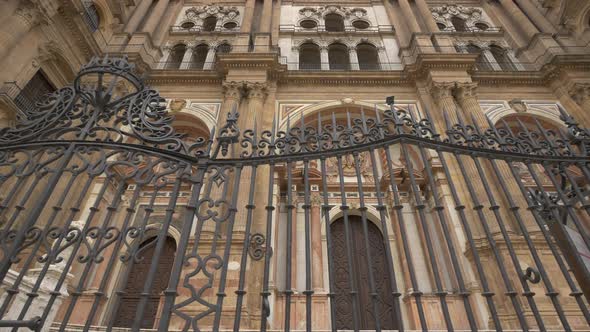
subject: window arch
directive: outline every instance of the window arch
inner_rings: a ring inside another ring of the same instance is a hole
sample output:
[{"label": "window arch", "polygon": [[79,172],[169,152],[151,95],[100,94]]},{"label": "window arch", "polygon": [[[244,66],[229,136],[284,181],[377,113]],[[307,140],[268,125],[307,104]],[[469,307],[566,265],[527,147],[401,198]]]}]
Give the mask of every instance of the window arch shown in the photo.
[{"label": "window arch", "polygon": [[350,66],[350,62],[348,48],[346,45],[339,43],[334,43],[329,46],[328,50],[329,64],[330,70],[349,70]]},{"label": "window arch", "polygon": [[184,44],[176,44],[170,51],[170,52],[166,65],[166,69],[179,69],[182,63],[182,61],[186,52],[187,48],[188,47]]},{"label": "window arch", "polygon": [[331,14],[327,14],[324,18],[325,22],[325,29],[326,31],[335,32],[341,32],[345,30],[344,21],[343,17],[341,15],[333,13],[329,13]]},{"label": "window arch", "polygon": [[359,65],[359,70],[375,70],[379,69],[379,60],[377,48],[373,45],[368,43],[361,43],[356,48]]},{"label": "window arch", "polygon": [[232,48],[231,45],[225,42],[221,44],[219,44],[216,48],[216,54],[226,54],[230,52]]},{"label": "window arch", "polygon": [[215,31],[215,30],[217,23],[217,18],[214,16],[209,16],[203,20],[203,25],[202,30],[205,31]]},{"label": "window arch", "polygon": [[83,15],[86,22],[91,32],[94,32],[98,30],[100,25],[100,17],[98,9],[95,4],[91,1],[86,1],[85,0],[84,5],[85,10]]},{"label": "window arch", "polygon": [[459,32],[468,31],[467,24],[466,26],[466,21],[460,17],[456,16],[454,16],[451,18],[451,22],[455,30]]},{"label": "window arch", "polygon": [[495,45],[491,45],[490,47],[490,51],[496,62],[502,70],[510,71],[515,70],[514,64],[512,62],[506,53],[506,50],[499,46]]},{"label": "window arch", "polygon": [[299,70],[316,70],[321,69],[321,57],[320,50],[319,46],[310,42],[302,44],[299,48]]},{"label": "window arch", "polygon": [[191,61],[191,69],[204,69],[205,63],[206,63],[207,55],[209,50],[209,46],[205,44],[200,44],[194,48]]},{"label": "window arch", "polygon": [[468,44],[466,47],[467,52],[471,54],[477,54],[479,55],[476,60],[475,66],[477,70],[492,70],[492,68],[489,63],[485,57],[481,48],[477,46],[472,44]]}]

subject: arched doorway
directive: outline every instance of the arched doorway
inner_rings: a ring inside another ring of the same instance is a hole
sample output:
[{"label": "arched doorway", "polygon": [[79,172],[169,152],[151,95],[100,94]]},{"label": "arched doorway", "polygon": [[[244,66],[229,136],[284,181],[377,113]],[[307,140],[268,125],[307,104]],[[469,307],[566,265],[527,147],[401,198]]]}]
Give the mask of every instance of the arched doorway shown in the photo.
[{"label": "arched doorway", "polygon": [[[154,253],[156,238],[152,238],[144,241],[140,246],[140,251],[143,251],[141,260],[132,266],[127,281],[118,311],[115,313],[114,326],[128,328],[132,327],[137,307],[141,298],[141,294],[148,274]],[[145,308],[141,324],[141,328],[153,328],[158,311],[162,293],[166,289],[173,264],[176,248],[176,243],[172,238],[168,237],[166,241],[160,257],[149,297],[148,302]]]},{"label": "arched doorway", "polygon": [[[350,231],[352,251],[352,265],[354,273],[354,282],[358,291],[359,317],[359,329],[375,329],[375,321],[379,319],[381,329],[397,329],[397,324],[394,319],[394,310],[391,286],[387,264],[387,257],[381,231],[371,222],[367,221],[372,268],[376,291],[378,295],[379,317],[374,317],[370,286],[368,269],[362,221],[361,217],[355,216],[348,216]],[[337,329],[353,329],[353,307],[350,293],[349,266],[347,258],[347,245],[344,220],[342,218],[333,222],[330,226],[332,242],[332,256],[334,276],[335,312]]]}]

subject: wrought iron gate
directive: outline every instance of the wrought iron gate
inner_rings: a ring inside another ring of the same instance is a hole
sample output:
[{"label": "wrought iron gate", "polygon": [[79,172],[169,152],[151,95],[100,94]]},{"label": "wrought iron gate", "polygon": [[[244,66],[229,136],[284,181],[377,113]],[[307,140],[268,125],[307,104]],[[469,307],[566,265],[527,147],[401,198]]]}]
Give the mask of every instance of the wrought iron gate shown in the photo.
[{"label": "wrought iron gate", "polygon": [[[2,294],[0,300],[0,327],[33,330],[110,331],[116,328],[195,331],[258,330],[463,329],[573,330],[589,327],[588,299],[590,295],[588,236],[590,209],[588,198],[590,132],[580,126],[562,109],[563,128],[550,128],[537,120],[481,124],[475,117],[465,121],[460,112],[431,114],[406,107],[382,106],[287,119],[281,131],[277,119],[264,128],[241,128],[237,110],[230,112],[223,127],[211,130],[209,137],[194,138],[176,133],[159,93],[144,86],[125,59],[95,59],[81,70],[73,85],[51,95],[17,127],[0,129],[0,238]],[[171,237],[177,246],[165,291],[154,293],[170,248]],[[129,284],[136,288],[131,298]]]}]

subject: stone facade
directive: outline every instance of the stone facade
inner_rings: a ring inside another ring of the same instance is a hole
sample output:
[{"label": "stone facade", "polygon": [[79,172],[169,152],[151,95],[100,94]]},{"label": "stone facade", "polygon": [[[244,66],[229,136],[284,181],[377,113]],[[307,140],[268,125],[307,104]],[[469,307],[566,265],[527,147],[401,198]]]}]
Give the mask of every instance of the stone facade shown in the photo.
[{"label": "stone facade", "polygon": [[[188,0],[6,0],[0,2],[0,82],[5,82],[0,91],[0,128],[11,126],[27,115],[18,106],[29,81],[39,72],[57,89],[71,83],[77,70],[93,56],[108,54],[127,56],[166,100],[168,110],[176,116],[175,125],[180,132],[199,133],[203,137],[226,122],[227,114],[234,108],[240,111],[239,126],[270,131],[275,117],[278,129],[286,129],[288,121],[324,111],[340,114],[384,106],[385,97],[395,96],[397,104],[422,115],[427,108],[439,125],[444,126],[443,110],[457,119],[461,115],[485,126],[518,116],[537,118],[556,126],[560,124],[558,105],[563,107],[584,126],[590,126],[590,2],[582,0],[412,0],[322,2],[306,0],[227,0],[213,3]],[[285,170],[276,170],[273,223],[279,225],[269,242],[272,249],[269,329],[283,331],[286,283],[286,228],[288,213],[294,221],[291,279],[292,300],[291,327],[304,330],[306,277],[304,223],[307,208],[311,211],[312,239],[313,330],[330,330],[328,251],[324,223],[340,219],[337,166],[329,160],[326,175],[315,166],[310,189],[314,201],[309,207],[300,199],[305,187],[300,177],[291,189],[282,180]],[[112,308],[112,294],[125,270],[123,263],[110,268],[97,264],[83,287],[69,325],[85,325],[98,289],[106,288],[108,295],[100,299],[92,325],[103,326],[115,313]],[[416,214],[410,212],[416,204],[408,194],[401,198],[409,225],[408,236],[431,329],[446,328],[441,310]],[[461,233],[457,216],[453,216],[453,239],[463,254],[459,259],[470,292],[475,294],[471,301],[480,327],[494,329],[469,252],[477,249],[485,263],[494,261],[492,249],[479,229],[477,248],[470,248]],[[398,228],[390,200],[387,214],[388,242],[398,269],[395,277],[402,290],[401,316],[407,328],[420,328]],[[237,216],[227,277],[228,293],[222,313],[222,328],[233,328],[242,244],[245,240],[245,215]],[[258,329],[261,315],[260,290],[262,262],[250,261],[247,267],[251,292],[243,299],[242,329]],[[452,274],[452,264],[441,250],[440,258],[443,288],[448,291],[447,302],[459,330],[470,328]],[[370,175],[370,155],[364,155],[360,163],[367,199],[369,219],[378,225],[376,183]],[[573,328],[588,328],[572,299],[562,301]],[[538,300],[548,328],[562,328],[548,298]],[[505,328],[518,328],[518,322],[508,302],[497,305]],[[84,271],[83,265],[72,268],[63,287],[72,295]],[[59,264],[52,267],[38,295],[47,303]],[[489,281],[494,292],[502,293],[504,288],[499,270],[489,263]],[[70,299],[60,296],[49,319],[61,323]],[[319,191],[323,177],[327,177],[331,210],[321,210]],[[440,168],[435,175],[442,188],[441,198],[449,207],[454,205]],[[100,186],[95,184],[77,220],[85,221]],[[358,189],[347,187],[353,215],[359,213]],[[526,245],[514,227],[510,231],[516,252],[526,252]],[[262,230],[267,213],[262,208],[254,210],[254,229]],[[197,316],[206,312],[206,306],[194,303],[182,309],[188,315]],[[215,229],[204,227],[202,249],[210,248]],[[169,235],[177,241],[181,236],[180,215],[176,216]],[[355,177],[355,160],[343,160],[345,177]],[[394,151],[396,172],[402,172],[406,165],[400,151]],[[26,293],[36,279],[35,269],[31,269],[22,286]],[[496,241],[504,261],[511,261],[505,241]],[[136,205],[154,204],[147,193],[137,198]],[[533,266],[532,259],[525,253],[519,255],[521,266]],[[182,329],[185,322],[177,316],[171,323],[171,330]],[[177,302],[191,298],[187,287],[179,291]],[[442,247],[444,238],[433,229],[436,249]],[[567,294],[569,285],[560,279],[554,287]],[[12,270],[3,284],[7,288],[19,274]],[[208,289],[201,296],[212,303],[218,296]],[[541,259],[551,259],[550,249],[540,246]],[[284,196],[289,190],[296,198],[290,207]],[[167,203],[166,193],[155,199],[155,206]],[[546,291],[540,283],[530,290],[541,295]],[[163,219],[165,207],[159,206],[153,214]],[[16,319],[18,308],[7,312],[7,319]],[[534,323],[530,308],[524,307],[526,319]],[[104,286],[102,274],[107,270],[112,275]],[[14,309],[27,299],[21,296],[15,298]],[[559,274],[557,265],[551,262],[549,272]],[[187,197],[181,196],[176,205],[187,205]],[[182,271],[181,279],[191,272],[190,265]],[[208,282],[198,278],[192,281],[197,286]],[[150,226],[155,235],[159,227],[156,221]],[[203,326],[211,325],[213,318],[204,318]],[[128,205],[133,188],[129,188],[125,199]],[[510,276],[516,285],[518,277],[514,272]],[[246,195],[238,196],[244,206]],[[268,194],[262,188],[256,196]],[[476,177],[475,168],[466,170]],[[421,172],[420,181],[428,181]],[[261,188],[269,184],[261,179]]]}]

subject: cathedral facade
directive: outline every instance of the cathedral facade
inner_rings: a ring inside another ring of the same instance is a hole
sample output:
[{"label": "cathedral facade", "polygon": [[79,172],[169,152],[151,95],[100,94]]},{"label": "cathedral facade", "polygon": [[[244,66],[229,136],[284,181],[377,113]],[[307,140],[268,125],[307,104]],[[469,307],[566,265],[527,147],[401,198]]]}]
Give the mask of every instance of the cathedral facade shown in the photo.
[{"label": "cathedral facade", "polygon": [[341,2],[302,0],[195,1],[191,0],[6,0],[0,2],[0,178],[0,327],[25,331],[133,331],[155,329],[160,331],[513,330],[587,330],[590,325],[590,173],[588,153],[590,118],[590,2],[582,0],[355,0]]}]

